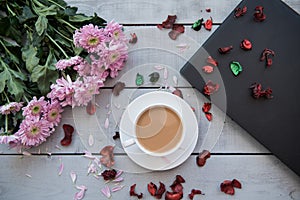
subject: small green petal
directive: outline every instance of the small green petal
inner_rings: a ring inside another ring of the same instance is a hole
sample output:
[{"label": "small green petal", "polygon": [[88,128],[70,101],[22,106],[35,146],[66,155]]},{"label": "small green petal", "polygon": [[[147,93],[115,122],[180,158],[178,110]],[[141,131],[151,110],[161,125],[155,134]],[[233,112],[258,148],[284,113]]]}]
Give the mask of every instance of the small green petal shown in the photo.
[{"label": "small green petal", "polygon": [[233,61],[230,63],[230,67],[232,72],[235,76],[239,75],[240,72],[242,72],[242,67],[239,62]]}]

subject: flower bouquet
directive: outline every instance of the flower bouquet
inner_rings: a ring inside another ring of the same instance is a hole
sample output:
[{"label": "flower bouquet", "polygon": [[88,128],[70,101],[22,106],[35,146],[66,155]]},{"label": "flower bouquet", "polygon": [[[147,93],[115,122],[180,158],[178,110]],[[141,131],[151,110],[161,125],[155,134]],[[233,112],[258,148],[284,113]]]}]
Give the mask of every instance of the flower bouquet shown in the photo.
[{"label": "flower bouquet", "polygon": [[89,17],[82,14],[77,14],[77,8],[68,6],[64,1],[41,0],[30,0],[10,3],[6,2],[0,3],[1,14],[0,22],[8,27],[7,31],[0,28],[0,63],[0,122],[0,144],[7,144],[19,147],[32,147],[40,145],[55,131],[55,128],[60,122],[64,106],[86,106],[92,99],[94,95],[99,94],[101,88],[107,78],[115,78],[123,67],[128,55],[126,37],[122,30],[122,26],[115,22],[110,22],[104,27],[102,23],[106,22],[97,16]]}]

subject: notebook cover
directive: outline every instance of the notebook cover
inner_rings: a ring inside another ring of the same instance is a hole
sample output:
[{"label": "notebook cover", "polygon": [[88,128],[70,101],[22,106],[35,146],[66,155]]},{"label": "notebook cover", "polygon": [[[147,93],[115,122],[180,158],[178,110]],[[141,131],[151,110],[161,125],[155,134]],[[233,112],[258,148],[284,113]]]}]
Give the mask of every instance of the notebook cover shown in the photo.
[{"label": "notebook cover", "polygon": [[[207,80],[221,81],[215,73],[209,74],[203,73],[202,68],[206,63],[206,58],[209,54],[218,61],[218,68],[224,85],[220,84],[220,90],[210,96],[213,103],[225,111],[236,122],[259,141],[297,174],[300,176],[300,66],[300,15],[293,10],[280,0],[267,1],[259,0],[243,0],[236,8],[241,8],[247,5],[247,14],[238,18],[234,17],[234,9],[221,25],[183,67],[180,72],[190,83],[193,86],[201,92]],[[248,88],[255,82],[261,83],[264,88],[270,87],[273,91],[273,99],[262,98],[256,99],[252,97],[252,90]],[[267,47],[276,53],[272,59],[273,63],[270,67],[266,67],[265,61],[260,61],[260,57],[262,52]],[[255,21],[253,17],[254,11],[256,6],[263,6],[266,17],[265,21],[259,22]],[[243,70],[237,77],[232,73],[229,66],[230,61],[237,61],[243,66]],[[253,47],[250,51],[246,51],[240,48],[240,44],[243,39],[249,39],[252,43]],[[233,49],[227,54],[219,54],[218,48],[232,45]]]}]

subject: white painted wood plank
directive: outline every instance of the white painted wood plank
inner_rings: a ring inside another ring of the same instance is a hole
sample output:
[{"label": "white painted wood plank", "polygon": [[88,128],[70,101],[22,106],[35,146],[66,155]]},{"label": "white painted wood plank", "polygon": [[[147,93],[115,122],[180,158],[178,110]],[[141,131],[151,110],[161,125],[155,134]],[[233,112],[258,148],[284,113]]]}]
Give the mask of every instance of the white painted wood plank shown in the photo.
[{"label": "white painted wood plank", "polygon": [[[109,21],[114,20],[120,23],[131,24],[158,24],[165,20],[168,14],[177,14],[177,23],[194,23],[197,19],[202,18],[207,19],[212,16],[214,23],[222,23],[228,15],[238,4],[242,0],[221,0],[199,1],[190,0],[180,1],[164,0],[166,1],[154,0],[150,1],[138,0],[127,0],[123,1],[115,0],[108,1],[98,0],[88,0],[84,1],[76,0],[66,0],[70,5],[78,7],[80,12],[92,15],[96,13],[101,17]],[[284,0],[285,3],[299,13],[300,11],[300,0]],[[206,12],[206,8],[211,8],[211,12]]]},{"label": "white painted wood plank", "polygon": [[[160,172],[140,173],[125,172],[122,176],[125,180],[120,184],[125,186],[122,190],[112,194],[112,199],[137,199],[129,197],[129,187],[136,183],[136,192],[140,192],[144,193],[144,199],[153,199],[147,191],[147,184],[151,181],[157,185],[160,180],[166,185],[166,189],[170,190],[169,186],[174,181],[177,174],[182,175],[186,181],[183,185],[184,189],[184,199],[186,199],[189,192],[195,188],[202,190],[205,195],[197,196],[194,199],[205,199],[209,200],[222,199],[270,199],[275,200],[296,199],[300,199],[300,178],[297,176],[278,160],[272,156],[224,156],[212,155],[203,168],[198,167],[195,162],[195,156],[191,156],[187,161],[180,166],[174,169]],[[106,185],[102,179],[97,179],[91,175],[87,175],[87,171],[91,160],[78,156],[54,156],[50,157],[42,156],[32,156],[21,159],[17,156],[1,156],[0,191],[0,199],[7,200],[25,199],[38,200],[42,199],[47,200],[58,199],[56,200],[72,199],[77,191],[74,186],[86,185],[88,189],[84,199],[105,199],[100,190]],[[227,179],[231,180],[234,178],[239,179],[242,184],[242,189],[237,189],[234,196],[227,195],[221,192],[219,188],[220,183]],[[76,184],[73,184],[69,175],[72,170],[77,174],[77,179]],[[64,169],[61,176],[58,175],[58,170],[60,163],[64,163]],[[123,157],[119,155],[116,162],[122,162]],[[113,183],[109,183],[108,186],[113,187]],[[31,175],[30,179],[26,174]]]},{"label": "white painted wood plank", "polygon": [[[167,0],[163,1],[157,0],[148,1],[142,0],[126,0],[122,1],[116,0],[107,1],[99,0],[88,0],[84,1],[76,0],[66,0],[70,5],[78,7],[80,12],[91,15],[94,13],[108,21],[114,20],[120,23],[131,24],[159,24],[167,18],[167,15],[177,15],[177,23],[192,23],[201,18],[207,19],[212,17],[215,23],[221,23],[240,1],[241,0],[222,0],[200,1],[189,0],[183,1],[179,1]],[[206,12],[206,8],[211,8],[211,12]]]}]

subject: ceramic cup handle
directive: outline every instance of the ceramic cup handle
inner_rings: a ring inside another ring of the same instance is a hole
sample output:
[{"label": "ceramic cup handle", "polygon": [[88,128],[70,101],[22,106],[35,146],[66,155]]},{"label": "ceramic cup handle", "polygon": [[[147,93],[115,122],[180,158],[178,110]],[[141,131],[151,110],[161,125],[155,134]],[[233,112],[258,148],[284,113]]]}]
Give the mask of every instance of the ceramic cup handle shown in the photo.
[{"label": "ceramic cup handle", "polygon": [[135,139],[134,138],[130,138],[132,139],[129,139],[123,142],[122,144],[124,148],[128,147],[136,143]]}]

